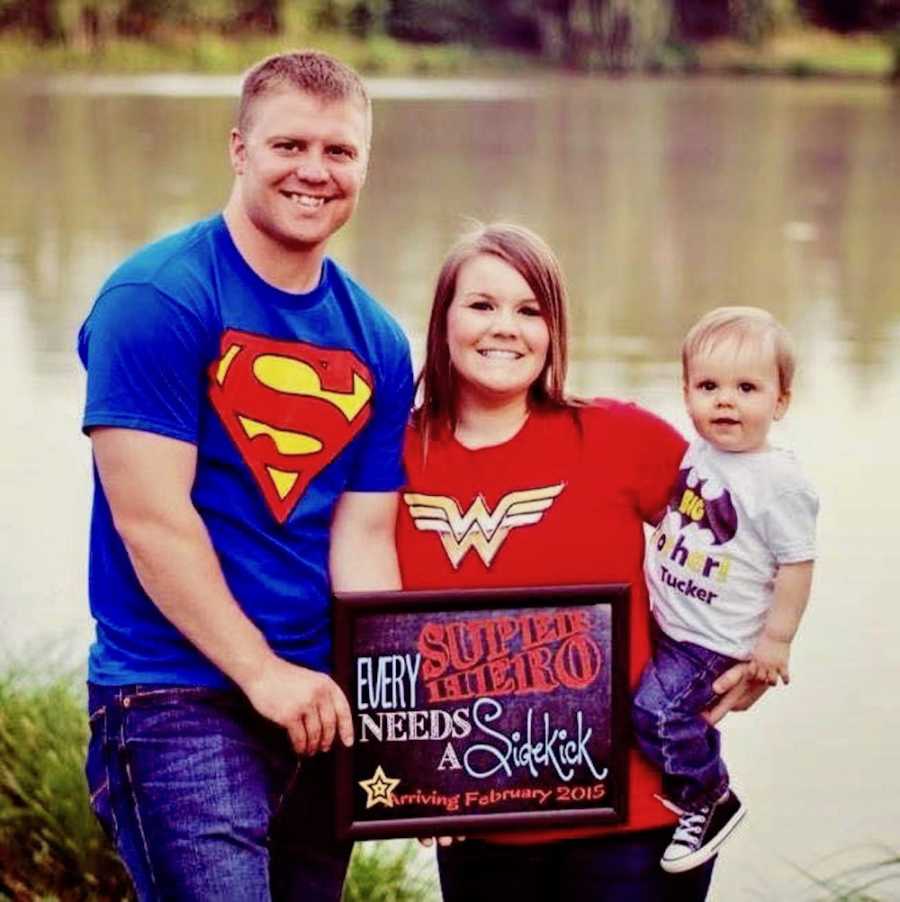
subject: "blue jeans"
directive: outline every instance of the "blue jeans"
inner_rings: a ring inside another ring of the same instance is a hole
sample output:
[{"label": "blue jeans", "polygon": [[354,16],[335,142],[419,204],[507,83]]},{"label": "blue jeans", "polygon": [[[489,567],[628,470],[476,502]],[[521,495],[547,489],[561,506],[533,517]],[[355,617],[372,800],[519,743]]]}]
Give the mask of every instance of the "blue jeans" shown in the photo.
[{"label": "blue jeans", "polygon": [[443,902],[546,902],[553,899],[600,902],[702,902],[706,897],[716,859],[684,874],[672,875],[662,871],[659,861],[671,837],[671,828],[665,828],[596,838],[562,841],[531,846],[500,845],[472,839],[437,849]]},{"label": "blue jeans", "polygon": [[720,733],[702,718],[701,713],[710,707],[717,697],[711,684],[724,672],[738,662],[734,659],[691,643],[675,641],[657,629],[654,634],[654,654],[642,675],[634,700],[632,711],[636,740],[643,754],[663,771],[663,789],[667,797],[684,810],[692,811],[715,801],[723,795],[729,784],[728,772],[720,753]]},{"label": "blue jeans", "polygon": [[163,900],[218,902],[262,902],[300,899],[338,901],[352,845],[334,841],[331,756],[306,759],[300,767],[284,730],[259,715],[240,693],[196,687],[134,686],[108,687],[89,684],[90,738],[86,768],[93,809],[130,873],[140,902]]}]

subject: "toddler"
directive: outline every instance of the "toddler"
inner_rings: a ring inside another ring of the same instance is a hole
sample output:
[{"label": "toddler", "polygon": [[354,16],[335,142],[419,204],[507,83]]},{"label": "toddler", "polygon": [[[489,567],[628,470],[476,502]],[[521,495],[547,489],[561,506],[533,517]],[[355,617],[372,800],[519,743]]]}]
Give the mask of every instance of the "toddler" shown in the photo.
[{"label": "toddler", "polygon": [[702,716],[716,699],[712,682],[739,661],[748,661],[751,677],[773,684],[789,681],[789,651],[810,592],[818,499],[791,452],[768,445],[769,428],[788,409],[794,365],[792,343],[784,328],[766,311],[749,307],[723,307],[706,314],[687,334],[682,352],[684,400],[698,436],[685,453],[671,500],[648,546],[645,569],[655,623],[654,654],[642,676],[634,701],[633,716],[637,740],[642,752],[663,771],[663,786],[669,805],[680,813],[680,822],[660,863],[667,872],[683,872],[703,863],[713,856],[746,812],[729,783],[728,772],[720,755],[720,734]]}]

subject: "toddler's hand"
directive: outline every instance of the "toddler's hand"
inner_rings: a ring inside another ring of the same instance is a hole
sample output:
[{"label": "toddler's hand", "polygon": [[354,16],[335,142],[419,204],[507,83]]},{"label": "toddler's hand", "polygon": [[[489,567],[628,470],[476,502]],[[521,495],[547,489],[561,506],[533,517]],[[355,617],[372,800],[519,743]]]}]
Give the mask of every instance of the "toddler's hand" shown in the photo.
[{"label": "toddler's hand", "polygon": [[768,636],[764,633],[758,641],[748,662],[747,674],[753,679],[767,683],[773,686],[777,685],[779,676],[786,686],[790,681],[789,668],[790,642]]}]

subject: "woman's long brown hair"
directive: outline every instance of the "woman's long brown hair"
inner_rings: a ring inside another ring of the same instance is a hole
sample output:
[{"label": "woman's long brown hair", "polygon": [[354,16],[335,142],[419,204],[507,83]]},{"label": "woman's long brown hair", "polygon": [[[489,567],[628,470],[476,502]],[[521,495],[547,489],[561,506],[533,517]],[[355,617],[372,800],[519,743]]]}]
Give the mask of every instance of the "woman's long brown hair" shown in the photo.
[{"label": "woman's long brown hair", "polygon": [[421,398],[413,417],[414,424],[423,434],[427,446],[428,437],[443,426],[455,430],[457,419],[457,377],[451,363],[447,338],[447,312],[454,298],[459,270],[465,262],[481,254],[491,254],[506,262],[523,277],[533,292],[548,328],[549,344],[545,366],[529,390],[528,397],[530,407],[566,408],[571,404],[565,394],[568,354],[567,294],[562,270],[554,253],[538,235],[523,226],[506,223],[494,223],[486,225],[478,225],[459,239],[446,256],[436,283],[427,336],[425,362],[415,382]]}]

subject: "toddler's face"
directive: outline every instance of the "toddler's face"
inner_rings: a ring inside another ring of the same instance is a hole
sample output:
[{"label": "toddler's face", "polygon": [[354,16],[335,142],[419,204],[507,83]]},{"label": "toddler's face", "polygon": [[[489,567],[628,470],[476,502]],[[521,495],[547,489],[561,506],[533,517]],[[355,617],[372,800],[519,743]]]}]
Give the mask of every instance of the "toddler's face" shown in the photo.
[{"label": "toddler's face", "polygon": [[725,337],[690,358],[684,392],[687,408],[698,434],[720,450],[730,452],[752,452],[766,449],[768,432],[772,422],[781,418],[789,404],[789,395],[782,392],[773,347],[750,339],[741,340],[732,337]]}]

